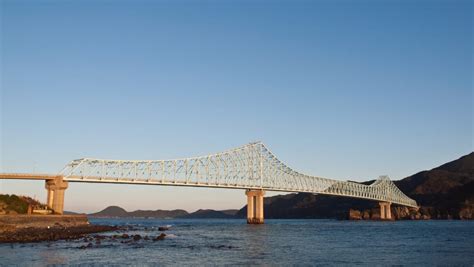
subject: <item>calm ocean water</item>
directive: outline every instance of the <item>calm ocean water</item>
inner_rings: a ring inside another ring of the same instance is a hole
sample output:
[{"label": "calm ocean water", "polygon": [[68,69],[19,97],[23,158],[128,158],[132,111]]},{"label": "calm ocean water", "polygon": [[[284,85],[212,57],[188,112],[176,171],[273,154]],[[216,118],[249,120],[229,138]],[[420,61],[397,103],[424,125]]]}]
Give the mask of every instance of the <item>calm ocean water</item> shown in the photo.
[{"label": "calm ocean water", "polygon": [[[247,225],[244,220],[166,220],[144,219],[92,219],[93,223],[132,226],[126,233],[154,237],[160,234],[157,227],[163,225],[172,225],[165,240],[159,241],[143,240],[121,243],[122,240],[105,239],[99,244],[94,243],[91,248],[83,249],[79,248],[90,243],[83,240],[48,242],[29,244],[0,244],[0,264],[8,266],[15,265],[88,264],[183,265],[220,265],[224,264],[263,265],[417,265],[451,265],[474,266],[474,221],[412,221],[378,222],[321,220],[266,220],[266,225]],[[113,232],[101,234],[108,235],[119,234]]]}]

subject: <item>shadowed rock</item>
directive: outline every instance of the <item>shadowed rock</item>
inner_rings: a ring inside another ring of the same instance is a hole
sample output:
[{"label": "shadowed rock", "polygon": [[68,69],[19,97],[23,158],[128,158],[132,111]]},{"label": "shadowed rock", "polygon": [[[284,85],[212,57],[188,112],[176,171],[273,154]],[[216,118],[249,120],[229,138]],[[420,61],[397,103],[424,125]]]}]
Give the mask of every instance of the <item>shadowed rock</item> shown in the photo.
[{"label": "shadowed rock", "polygon": [[165,239],[166,235],[167,234],[161,233],[160,235],[153,239],[153,241],[156,241]]}]

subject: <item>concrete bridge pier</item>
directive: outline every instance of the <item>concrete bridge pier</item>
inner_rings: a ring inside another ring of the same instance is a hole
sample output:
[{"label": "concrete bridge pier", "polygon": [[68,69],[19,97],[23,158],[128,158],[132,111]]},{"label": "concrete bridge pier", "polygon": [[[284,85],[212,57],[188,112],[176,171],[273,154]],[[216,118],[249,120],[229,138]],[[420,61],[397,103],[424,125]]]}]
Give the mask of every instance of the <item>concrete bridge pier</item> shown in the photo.
[{"label": "concrete bridge pier", "polygon": [[45,181],[46,183],[45,182],[45,187],[47,191],[47,207],[52,210],[53,204],[54,191],[48,187],[47,181]]},{"label": "concrete bridge pier", "polygon": [[248,205],[247,203],[247,223],[250,224],[263,224],[264,222],[264,191],[262,190],[247,190],[246,192]]},{"label": "concrete bridge pier", "polygon": [[380,210],[380,219],[386,220],[390,220],[392,219],[391,212],[391,203],[389,202],[379,202]]},{"label": "concrete bridge pier", "polygon": [[64,195],[65,191],[68,187],[68,182],[64,181],[62,176],[59,176],[54,179],[50,180],[46,180],[46,182],[45,187],[47,191],[47,206],[56,214],[63,214],[64,208]]}]

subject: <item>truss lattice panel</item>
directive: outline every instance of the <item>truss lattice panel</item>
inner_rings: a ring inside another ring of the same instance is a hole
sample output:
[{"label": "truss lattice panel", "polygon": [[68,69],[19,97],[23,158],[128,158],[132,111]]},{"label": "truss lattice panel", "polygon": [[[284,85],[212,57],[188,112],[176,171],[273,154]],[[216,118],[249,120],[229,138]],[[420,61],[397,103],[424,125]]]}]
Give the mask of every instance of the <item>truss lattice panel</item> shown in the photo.
[{"label": "truss lattice panel", "polygon": [[380,176],[373,184],[367,185],[346,181],[341,181],[303,174],[292,169],[282,162],[261,142],[255,142],[224,152],[198,157],[169,160],[113,160],[85,158],[72,161],[65,167],[61,173],[67,181],[78,182],[124,183],[208,187],[248,189],[261,189],[271,191],[304,192],[366,199],[389,202],[406,206],[417,207],[416,202],[408,197],[395,186],[387,176]]}]

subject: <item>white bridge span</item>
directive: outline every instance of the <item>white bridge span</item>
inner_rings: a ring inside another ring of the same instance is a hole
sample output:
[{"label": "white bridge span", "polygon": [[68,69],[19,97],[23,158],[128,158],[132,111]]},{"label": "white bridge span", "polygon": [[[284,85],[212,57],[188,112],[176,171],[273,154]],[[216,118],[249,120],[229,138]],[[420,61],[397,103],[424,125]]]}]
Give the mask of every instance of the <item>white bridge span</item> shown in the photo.
[{"label": "white bridge span", "polygon": [[341,181],[303,174],[292,169],[282,162],[261,142],[256,142],[223,152],[204,156],[170,160],[114,160],[85,158],[72,161],[60,172],[65,181],[74,182],[144,184],[242,189],[268,191],[301,192],[359,198],[391,203],[412,207],[417,207],[417,203],[408,197],[395,186],[387,176],[381,176],[374,183],[367,185],[346,181]]}]

